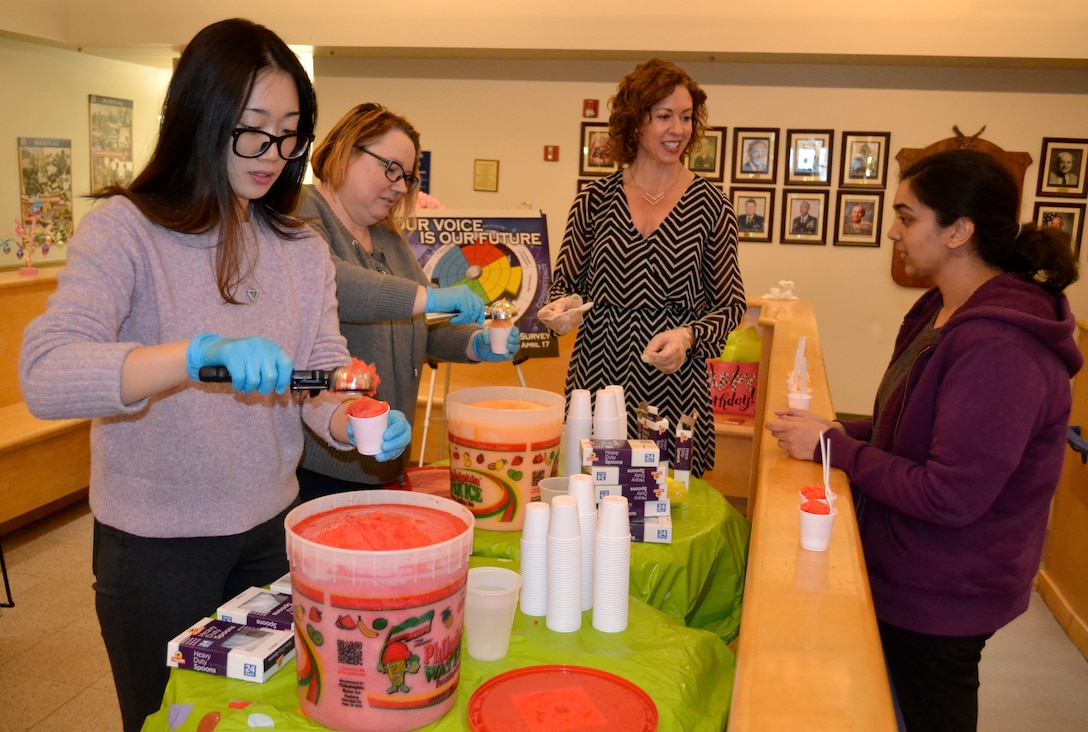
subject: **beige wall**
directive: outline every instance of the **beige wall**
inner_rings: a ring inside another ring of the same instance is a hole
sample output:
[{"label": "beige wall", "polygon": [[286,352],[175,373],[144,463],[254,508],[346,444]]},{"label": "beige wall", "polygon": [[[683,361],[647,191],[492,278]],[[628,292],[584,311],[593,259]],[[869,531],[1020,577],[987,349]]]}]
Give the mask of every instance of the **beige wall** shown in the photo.
[{"label": "beige wall", "polygon": [[396,49],[556,49],[602,51],[639,49],[661,52],[777,54],[855,54],[866,55],[1085,59],[1084,37],[1088,36],[1088,6],[1080,0],[1046,0],[1030,3],[1019,0],[914,0],[910,2],[835,0],[776,0],[662,4],[656,0],[523,0],[418,0],[408,3],[361,2],[357,0],[323,0],[309,8],[281,0],[191,0],[177,3],[137,2],[130,0],[3,0],[0,28],[82,46],[153,43],[182,44],[207,22],[231,16],[251,17],[267,24],[292,43],[326,46],[363,46]]},{"label": "beige wall", "polygon": [[[352,105],[365,100],[379,101],[408,116],[422,132],[424,147],[432,152],[432,193],[448,206],[460,209],[534,208],[547,214],[553,255],[559,246],[566,214],[576,189],[578,140],[583,98],[600,99],[603,112],[618,79],[634,65],[628,61],[371,59],[318,58],[319,137]],[[1042,137],[1084,137],[1088,108],[1088,71],[962,67],[683,62],[708,91],[712,125],[757,127],[835,129],[833,181],[838,182],[838,147],[842,130],[891,131],[891,149],[921,146],[952,135],[952,124],[971,135],[986,125],[984,137],[1008,149],[1025,151],[1039,158]],[[890,280],[891,245],[885,240],[878,249],[743,243],[740,261],[749,293],[758,296],[782,278],[796,281],[798,295],[814,300],[837,409],[867,413],[899,320],[919,291],[900,288]],[[136,100],[135,141],[139,166],[152,145],[164,81],[162,74],[145,67],[0,37],[0,85],[12,100],[0,124],[0,198],[0,222],[11,220],[19,210],[14,141],[17,136],[65,137],[73,140],[75,194],[85,194],[89,178],[87,94],[98,94]],[[472,192],[472,163],[477,158],[500,160],[499,193]],[[1031,218],[1038,163],[1028,169],[1022,218]],[[1069,290],[1076,313],[1088,313],[1087,281]],[[543,145],[560,145],[560,162],[544,163]],[[886,231],[897,165],[893,162],[883,225]],[[729,136],[726,155],[734,154]]]}]

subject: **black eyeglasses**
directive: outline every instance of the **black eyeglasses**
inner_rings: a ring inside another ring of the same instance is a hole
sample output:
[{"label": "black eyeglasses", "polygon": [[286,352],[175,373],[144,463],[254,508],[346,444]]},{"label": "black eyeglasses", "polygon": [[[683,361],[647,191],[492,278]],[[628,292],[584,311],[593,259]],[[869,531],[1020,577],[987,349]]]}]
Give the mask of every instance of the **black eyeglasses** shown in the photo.
[{"label": "black eyeglasses", "polygon": [[396,161],[390,160],[374,153],[362,145],[354,148],[370,155],[385,165],[385,177],[391,182],[398,182],[404,179],[408,192],[412,191],[421,183],[419,178],[406,172],[403,166]]},{"label": "black eyeglasses", "polygon": [[234,130],[231,134],[233,139],[232,146],[233,152],[237,155],[244,158],[257,158],[265,154],[274,143],[281,158],[285,160],[295,160],[304,156],[314,138],[312,134],[289,133],[278,137],[261,130],[241,128]]}]

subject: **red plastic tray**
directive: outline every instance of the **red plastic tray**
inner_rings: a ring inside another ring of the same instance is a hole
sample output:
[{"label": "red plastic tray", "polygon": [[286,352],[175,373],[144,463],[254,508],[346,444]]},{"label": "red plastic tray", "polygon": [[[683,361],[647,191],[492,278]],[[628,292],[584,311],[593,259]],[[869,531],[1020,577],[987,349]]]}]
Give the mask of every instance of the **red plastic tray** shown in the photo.
[{"label": "red plastic tray", "polygon": [[468,710],[469,723],[474,732],[654,732],[658,719],[657,707],[647,693],[633,683],[611,673],[588,667],[561,665],[541,665],[509,671],[492,678],[480,686],[470,699]]}]

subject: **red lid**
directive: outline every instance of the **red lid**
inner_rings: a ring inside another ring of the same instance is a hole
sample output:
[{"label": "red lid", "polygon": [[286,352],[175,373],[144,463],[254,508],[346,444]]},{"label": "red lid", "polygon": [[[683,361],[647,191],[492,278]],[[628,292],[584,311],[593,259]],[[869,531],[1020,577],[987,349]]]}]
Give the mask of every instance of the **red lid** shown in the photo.
[{"label": "red lid", "polygon": [[499,675],[482,684],[471,697],[468,710],[469,723],[475,732],[612,732],[619,730],[626,732],[653,732],[657,728],[658,714],[653,700],[638,686],[616,675],[593,668],[563,665],[542,665],[513,670]]}]

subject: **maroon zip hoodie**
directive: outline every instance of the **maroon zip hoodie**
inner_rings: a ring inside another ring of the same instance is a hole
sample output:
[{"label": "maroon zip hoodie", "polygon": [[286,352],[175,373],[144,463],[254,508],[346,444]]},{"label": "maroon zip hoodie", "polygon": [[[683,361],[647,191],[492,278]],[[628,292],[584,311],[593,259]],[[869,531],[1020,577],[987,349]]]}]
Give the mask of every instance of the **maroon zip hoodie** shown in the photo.
[{"label": "maroon zip hoodie", "polygon": [[[1075,320],[1064,295],[1053,296],[1026,277],[1005,273],[983,284],[940,330],[936,341],[918,355],[907,376],[875,417],[888,444],[872,444],[873,419],[845,422],[846,433],[829,430],[833,466],[846,471],[855,494],[859,527],[878,619],[914,632],[945,636],[979,635],[995,631],[1026,610],[1041,556],[1051,501],[1062,469],[1071,403],[1070,380],[1084,363],[1074,339]],[[943,306],[939,290],[926,291],[906,316],[898,334],[892,363]]]}]

